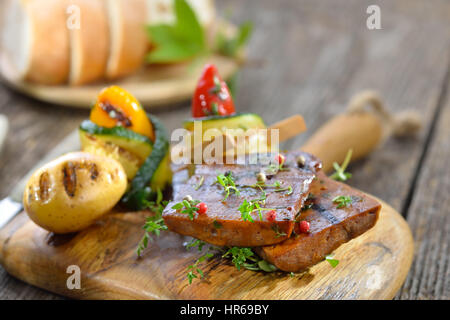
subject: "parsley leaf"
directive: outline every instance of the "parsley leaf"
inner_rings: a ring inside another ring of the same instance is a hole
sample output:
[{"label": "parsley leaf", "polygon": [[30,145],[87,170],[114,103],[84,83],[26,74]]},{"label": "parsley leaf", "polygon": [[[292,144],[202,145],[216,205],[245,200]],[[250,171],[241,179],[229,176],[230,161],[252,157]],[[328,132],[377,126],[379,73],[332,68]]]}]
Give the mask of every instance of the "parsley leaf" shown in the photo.
[{"label": "parsley leaf", "polygon": [[147,56],[147,61],[151,63],[168,63],[184,61],[207,52],[205,33],[197,18],[195,13],[185,0],[175,0],[174,8],[176,21],[173,25],[164,24],[148,26],[147,31],[151,40],[155,47]]}]

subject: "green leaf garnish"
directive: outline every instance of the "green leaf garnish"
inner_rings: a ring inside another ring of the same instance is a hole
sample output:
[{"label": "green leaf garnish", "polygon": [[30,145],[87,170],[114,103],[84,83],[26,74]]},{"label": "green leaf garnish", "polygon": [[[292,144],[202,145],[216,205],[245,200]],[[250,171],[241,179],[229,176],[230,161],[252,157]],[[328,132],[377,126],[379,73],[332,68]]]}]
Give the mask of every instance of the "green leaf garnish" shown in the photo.
[{"label": "green leaf garnish", "polygon": [[275,232],[276,236],[276,238],[283,237],[287,235],[286,233],[279,230],[279,226],[278,225],[274,225],[273,227],[272,225],[272,230]]},{"label": "green leaf garnish", "polygon": [[152,216],[147,218],[143,228],[146,231],[138,246],[137,251],[137,255],[140,257],[142,253],[148,246],[149,241],[153,241],[152,235],[159,236],[161,231],[167,230],[167,226],[166,226],[162,217],[162,213],[167,203],[166,201],[163,201],[163,197],[162,193],[158,188],[157,193],[157,197],[155,201],[146,201],[146,208],[150,209],[155,214]]},{"label": "green leaf garnish", "polygon": [[206,243],[204,241],[197,239],[193,238],[186,246],[187,249],[195,247],[199,248],[198,249],[198,251],[202,251],[203,248]]},{"label": "green leaf garnish", "polygon": [[345,171],[347,167],[350,162],[352,155],[352,149],[349,149],[347,153],[345,158],[344,161],[341,166],[336,162],[333,163],[333,168],[335,169],[335,173],[330,176],[332,179],[340,181],[345,181],[352,177],[352,174],[350,173],[345,172]]},{"label": "green leaf garnish", "polygon": [[264,260],[260,260],[258,263],[259,268],[264,271],[267,272],[273,272],[277,270],[277,268],[273,265]]},{"label": "green leaf garnish", "polygon": [[240,205],[238,209],[241,213],[241,217],[243,221],[247,221],[254,222],[254,220],[251,215],[251,213],[255,208],[253,204],[245,199],[244,199],[243,203]]},{"label": "green leaf garnish", "polygon": [[222,256],[222,258],[231,258],[232,262],[239,271],[243,267],[249,270],[254,271],[259,271],[272,272],[278,270],[275,266],[260,258],[253,252],[251,248],[246,247],[240,248],[242,247],[230,247]]},{"label": "green leaf garnish", "polygon": [[215,220],[214,219],[213,224],[214,228],[217,229],[221,229],[223,227],[221,223],[220,223]]},{"label": "green leaf garnish", "polygon": [[235,57],[239,54],[240,49],[247,43],[249,39],[253,29],[253,24],[250,22],[245,22],[239,26],[237,34],[232,38],[227,37],[223,32],[219,32],[216,37],[216,50],[221,54],[226,56]]},{"label": "green leaf garnish", "polygon": [[334,268],[339,264],[339,260],[333,258],[333,255],[327,255],[325,259],[327,260],[325,261],[328,261],[330,265]]},{"label": "green leaf garnish", "polygon": [[[240,270],[243,268],[253,271],[273,272],[277,270],[277,267],[262,259],[255,254],[252,250],[252,248],[246,247],[222,247],[208,246],[206,253],[199,257],[195,262],[195,263],[187,267],[187,278],[190,285],[195,278],[204,278],[204,273],[199,266],[202,262],[213,257],[214,255],[212,251],[216,253],[221,252],[223,259],[230,259],[237,269]],[[198,251],[202,251],[206,243],[198,239],[194,239],[186,245],[186,249],[197,247]]]},{"label": "green leaf garnish", "polygon": [[181,202],[174,204],[171,208],[184,214],[187,214],[190,220],[194,220],[194,213],[195,213],[200,209],[195,206],[200,203],[200,200],[192,200],[190,201],[186,200],[182,200]]},{"label": "green leaf garnish", "polygon": [[225,192],[225,196],[223,200],[221,201],[225,201],[228,198],[232,191],[238,196],[240,196],[240,192],[237,188],[236,186],[231,172],[227,172],[229,173],[221,174],[217,175],[216,179],[217,177],[216,183],[218,183],[222,186],[223,186]]},{"label": "green leaf garnish", "polygon": [[240,270],[244,263],[250,258],[254,256],[254,254],[251,248],[247,248],[233,247],[228,249],[222,257],[224,258],[230,256],[231,256],[232,260],[232,262],[238,270]]},{"label": "green leaf garnish", "polygon": [[338,196],[332,199],[333,203],[339,204],[337,206],[337,208],[341,208],[349,206],[353,201],[351,197],[347,196]]},{"label": "green leaf garnish", "polygon": [[195,57],[207,53],[207,49],[204,30],[199,22],[195,13],[185,0],[175,0],[174,8],[176,21],[174,25],[162,24],[147,27],[147,31],[151,40],[155,47],[147,56],[147,61],[151,63],[170,63],[184,61]]},{"label": "green leaf garnish", "polygon": [[241,217],[243,221],[247,221],[254,222],[254,220],[251,215],[252,211],[257,211],[259,217],[261,221],[263,220],[262,213],[262,211],[265,211],[276,210],[272,208],[264,208],[260,205],[264,205],[267,197],[266,192],[260,188],[262,192],[262,196],[259,198],[248,201],[247,199],[244,199],[243,203],[240,205],[238,209],[241,213]]},{"label": "green leaf garnish", "polygon": [[[208,251],[212,248],[210,247],[209,247],[207,252],[201,256],[195,261],[193,265],[189,265],[187,268],[188,274],[187,272],[187,277],[189,284],[192,284],[192,281],[200,276],[200,278],[204,278],[204,272],[200,269],[199,265],[204,261],[213,257],[213,254]],[[197,239],[193,239],[191,242],[186,245],[186,249],[191,249],[189,248],[197,247],[198,251],[202,251],[204,246],[207,244],[203,241]]]}]

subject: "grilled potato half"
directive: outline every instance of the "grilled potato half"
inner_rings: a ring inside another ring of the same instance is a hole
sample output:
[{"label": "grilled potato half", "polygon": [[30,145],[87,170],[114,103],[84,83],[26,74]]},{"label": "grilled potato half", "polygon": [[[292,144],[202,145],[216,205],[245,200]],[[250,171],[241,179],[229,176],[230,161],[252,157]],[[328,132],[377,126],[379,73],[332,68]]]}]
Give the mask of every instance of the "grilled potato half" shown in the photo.
[{"label": "grilled potato half", "polygon": [[25,188],[23,201],[25,209],[29,216],[36,224],[49,231],[56,233],[68,233],[82,230],[113,208],[125,192],[127,187],[127,177],[121,164],[114,159],[82,152],[73,152],[58,158],[39,169],[31,176]]}]

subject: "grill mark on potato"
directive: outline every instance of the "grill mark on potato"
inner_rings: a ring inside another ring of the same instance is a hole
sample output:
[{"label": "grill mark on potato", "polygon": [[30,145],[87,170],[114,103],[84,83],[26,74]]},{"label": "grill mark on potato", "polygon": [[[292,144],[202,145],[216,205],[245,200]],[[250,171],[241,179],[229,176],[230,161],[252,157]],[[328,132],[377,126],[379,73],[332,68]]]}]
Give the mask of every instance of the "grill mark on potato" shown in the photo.
[{"label": "grill mark on potato", "polygon": [[91,177],[90,175],[91,180],[96,180],[99,174],[97,165],[95,163],[91,163],[89,166],[89,171],[90,169]]},{"label": "grill mark on potato", "polygon": [[39,198],[44,201],[48,199],[49,195],[49,190],[51,182],[50,183],[50,178],[48,172],[44,172],[40,175],[39,180]]},{"label": "grill mark on potato", "polygon": [[71,162],[69,162],[63,166],[63,176],[64,174],[63,183],[66,192],[70,197],[74,197],[75,195],[77,180],[76,170],[76,166]]}]

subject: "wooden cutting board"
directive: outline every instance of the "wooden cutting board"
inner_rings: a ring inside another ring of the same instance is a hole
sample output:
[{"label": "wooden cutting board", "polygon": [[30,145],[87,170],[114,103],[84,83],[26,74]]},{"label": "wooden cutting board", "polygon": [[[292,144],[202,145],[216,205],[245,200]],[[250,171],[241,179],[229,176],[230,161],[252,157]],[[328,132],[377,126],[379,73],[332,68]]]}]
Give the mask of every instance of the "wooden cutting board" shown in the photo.
[{"label": "wooden cutting board", "polygon": [[[0,262],[10,274],[28,283],[68,297],[84,299],[392,299],[402,284],[408,272],[413,257],[413,241],[407,222],[392,208],[382,201],[383,205],[379,220],[373,229],[337,249],[334,256],[341,262],[334,269],[325,261],[314,266],[307,272],[292,277],[282,272],[270,274],[245,270],[238,271],[228,262],[216,257],[201,266],[207,275],[205,280],[195,280],[190,286],[186,278],[187,268],[200,256],[196,249],[187,250],[182,244],[191,239],[167,231],[154,241],[141,259],[136,257],[135,249],[144,232],[141,228],[146,213],[117,213],[111,214],[91,227],[75,235],[54,237],[31,222],[23,212],[0,232]],[[78,265],[81,271],[81,289],[69,290],[66,285],[69,275],[66,271],[69,265]]]},{"label": "wooden cutting board", "polygon": [[[84,299],[392,299],[405,280],[413,259],[413,239],[406,221],[391,207],[380,200],[382,204],[381,216],[374,228],[337,249],[333,255],[341,262],[334,269],[325,261],[310,268],[307,272],[290,277],[289,274],[278,272],[270,274],[245,270],[238,271],[230,262],[215,257],[201,266],[207,277],[189,284],[186,277],[188,268],[200,255],[196,250],[189,251],[183,246],[190,238],[164,231],[150,246],[141,259],[136,256],[136,248],[143,235],[142,228],[147,212],[132,213],[112,213],[89,228],[75,235],[55,237],[31,222],[25,213],[21,213],[0,232],[0,262],[10,274],[28,283],[68,297]],[[342,162],[347,150],[352,149],[355,160],[365,155],[377,146],[381,133],[379,119],[368,113],[339,115],[322,126],[303,146],[303,150],[319,156],[325,169],[330,168],[333,161]],[[68,276],[67,267],[77,265],[81,271],[81,289],[68,290],[67,285]],[[58,151],[76,150],[76,134],[64,141]]]}]

